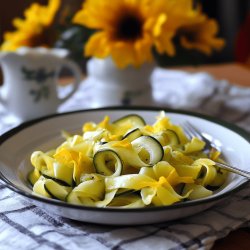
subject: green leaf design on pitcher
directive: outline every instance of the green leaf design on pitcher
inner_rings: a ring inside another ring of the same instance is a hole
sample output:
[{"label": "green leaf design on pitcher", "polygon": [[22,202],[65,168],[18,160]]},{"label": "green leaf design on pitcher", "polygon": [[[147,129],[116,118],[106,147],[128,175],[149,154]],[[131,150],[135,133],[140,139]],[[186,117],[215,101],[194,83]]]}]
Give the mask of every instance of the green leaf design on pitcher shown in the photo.
[{"label": "green leaf design on pitcher", "polygon": [[26,68],[24,65],[22,68],[21,66],[21,71],[24,77],[24,80],[29,81],[33,81],[38,84],[39,88],[37,89],[31,89],[29,92],[32,97],[33,95],[33,101],[35,102],[39,102],[42,98],[47,99],[48,99],[50,94],[49,91],[49,87],[44,85],[46,84],[45,83],[49,78],[53,78],[55,75],[55,71],[50,71],[48,72],[47,73],[45,68],[39,68],[34,70]]},{"label": "green leaf design on pitcher", "polygon": [[46,86],[45,86],[41,87],[41,88],[37,90],[31,89],[29,93],[33,96],[34,100],[33,98],[34,102],[38,102],[43,98],[48,99],[49,97],[49,88]]},{"label": "green leaf design on pitcher", "polygon": [[34,70],[26,68],[24,65],[21,69],[22,72],[24,76],[24,79],[28,81],[35,81],[39,84],[44,82],[48,80],[46,79],[53,78],[55,75],[55,71],[45,72],[47,71],[43,68],[39,68]]}]

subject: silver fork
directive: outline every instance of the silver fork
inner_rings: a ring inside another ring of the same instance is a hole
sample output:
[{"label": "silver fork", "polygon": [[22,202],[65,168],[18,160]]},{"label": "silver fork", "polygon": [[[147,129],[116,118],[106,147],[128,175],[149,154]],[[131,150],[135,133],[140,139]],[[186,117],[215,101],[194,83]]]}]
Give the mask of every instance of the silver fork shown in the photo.
[{"label": "silver fork", "polygon": [[[221,150],[217,146],[213,141],[211,136],[211,139],[206,136],[199,130],[193,125],[189,122],[188,121],[181,125],[183,126],[184,131],[189,138],[196,137],[205,142],[204,152],[206,150],[210,150],[213,148],[219,151]],[[243,170],[227,164],[218,162],[215,161],[216,165],[217,166],[221,168],[234,173],[248,178],[249,180],[250,178],[250,172]]]}]

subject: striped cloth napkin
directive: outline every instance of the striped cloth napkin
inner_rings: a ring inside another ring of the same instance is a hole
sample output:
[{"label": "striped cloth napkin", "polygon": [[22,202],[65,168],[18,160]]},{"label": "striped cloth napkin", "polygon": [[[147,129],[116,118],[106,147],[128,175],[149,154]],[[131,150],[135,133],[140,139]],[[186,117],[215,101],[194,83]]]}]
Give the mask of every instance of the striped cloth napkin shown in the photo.
[{"label": "striped cloth napkin", "polygon": [[[145,250],[154,248],[158,250],[164,249],[210,249],[216,240],[225,236],[232,231],[240,227],[250,227],[250,183],[237,193],[222,201],[215,206],[201,213],[180,220],[151,225],[137,226],[109,226],[92,224],[75,221],[53,215],[37,207],[21,196],[8,189],[4,183],[0,181],[0,249],[7,250],[19,249],[27,250],[31,249],[42,250],[52,249],[65,250],[90,249],[88,250],[117,249],[141,249]],[[250,89],[237,87],[225,81],[217,81],[205,73],[190,74],[185,72],[158,69],[153,73],[152,84],[154,95],[154,101],[151,105],[179,108],[197,111],[216,116],[234,123],[250,131]],[[61,107],[60,112],[85,108],[89,108],[93,94],[92,81],[85,81],[80,87],[78,92],[65,104]],[[19,124],[18,120],[0,106],[0,134]],[[185,85],[185,93],[181,90]]]}]

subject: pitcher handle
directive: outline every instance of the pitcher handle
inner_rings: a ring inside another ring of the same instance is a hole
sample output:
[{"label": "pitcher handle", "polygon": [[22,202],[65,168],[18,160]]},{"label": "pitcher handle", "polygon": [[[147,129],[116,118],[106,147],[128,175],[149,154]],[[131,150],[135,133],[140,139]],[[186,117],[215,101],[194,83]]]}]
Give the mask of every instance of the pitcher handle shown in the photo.
[{"label": "pitcher handle", "polygon": [[60,101],[60,103],[62,103],[69,99],[76,91],[77,90],[79,85],[81,81],[81,72],[80,68],[76,63],[69,59],[65,58],[63,62],[62,63],[62,67],[68,68],[72,73],[74,77],[73,88],[71,92],[64,97],[59,99]]}]

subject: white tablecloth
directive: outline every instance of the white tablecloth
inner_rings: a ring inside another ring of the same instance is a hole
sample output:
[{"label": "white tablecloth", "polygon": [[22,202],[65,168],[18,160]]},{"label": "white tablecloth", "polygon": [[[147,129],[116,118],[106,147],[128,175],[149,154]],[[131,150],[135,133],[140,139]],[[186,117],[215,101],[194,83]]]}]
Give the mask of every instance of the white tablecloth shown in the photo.
[{"label": "white tablecloth", "polygon": [[[0,181],[0,249],[7,250],[17,249],[22,250],[37,249],[75,249],[99,249],[144,249],[210,249],[215,240],[225,236],[230,232],[240,227],[250,226],[250,185],[246,186],[244,189],[218,204],[214,207],[196,215],[181,220],[153,225],[126,227],[103,226],[74,221],[49,214],[45,211],[31,204],[24,198],[8,189],[4,183]],[[145,105],[168,107],[185,109],[207,114],[223,119],[236,124],[250,132],[250,88],[241,88],[224,81],[217,81],[207,74],[203,73],[190,74],[185,72],[157,69],[154,73],[152,80],[154,103],[148,103],[145,99]],[[61,106],[59,112],[89,108],[94,94],[93,79],[83,81],[78,91],[68,102]],[[19,121],[0,105],[0,134],[18,125]]]}]

